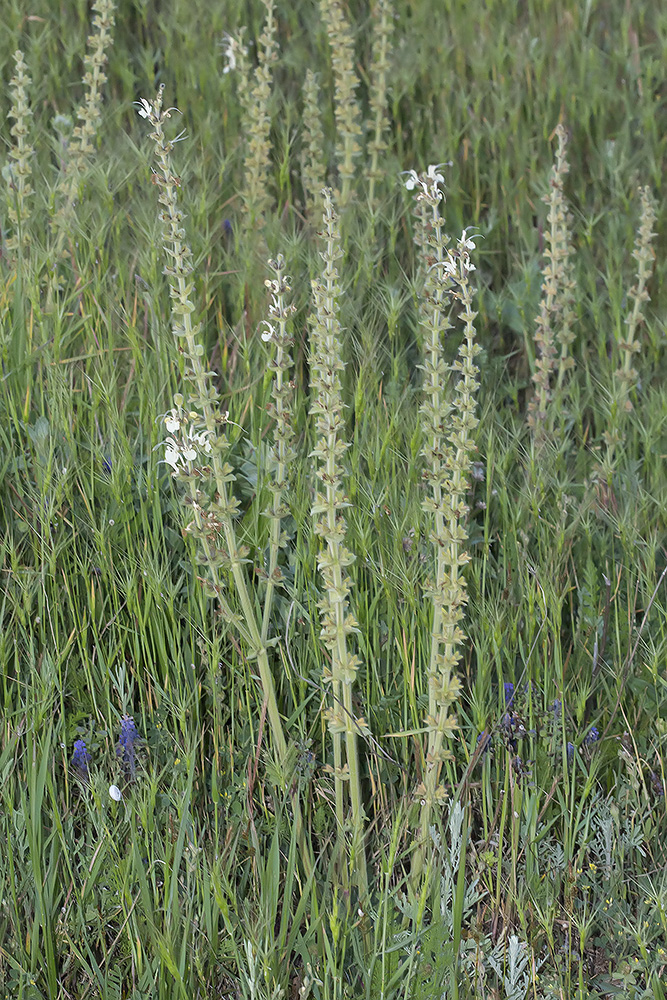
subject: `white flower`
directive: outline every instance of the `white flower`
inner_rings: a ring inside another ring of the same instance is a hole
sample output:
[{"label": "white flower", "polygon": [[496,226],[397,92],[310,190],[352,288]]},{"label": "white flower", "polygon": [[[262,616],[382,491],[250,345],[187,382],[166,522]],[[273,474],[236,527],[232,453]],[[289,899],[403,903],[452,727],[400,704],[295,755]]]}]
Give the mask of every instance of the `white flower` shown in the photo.
[{"label": "white flower", "polygon": [[223,38],[222,44],[223,48],[223,54],[227,60],[227,64],[223,70],[223,74],[226,74],[236,69],[236,54],[235,52],[236,44],[235,40],[230,35],[226,34]]},{"label": "white flower", "polygon": [[[187,463],[195,461],[200,453],[210,454],[212,449],[208,431],[195,432],[191,426],[187,433],[182,436],[180,440],[174,437],[170,437],[163,443],[165,447],[164,462],[168,464],[177,472],[187,468]],[[179,427],[183,426],[179,423]]]},{"label": "white flower", "polygon": [[455,261],[450,255],[446,260],[436,262],[429,270],[436,267],[442,267],[447,274],[451,275],[455,275],[457,272],[457,267]]},{"label": "white flower", "polygon": [[191,441],[195,444],[207,454],[210,454],[212,450],[211,444],[209,438],[209,431],[204,431],[197,434],[191,434]]},{"label": "white flower", "polygon": [[401,173],[406,173],[410,176],[403,182],[407,190],[410,191],[414,190],[421,182],[415,170],[408,171],[404,171]]},{"label": "white flower", "polygon": [[139,102],[133,102],[138,109],[138,113],[142,118],[148,119],[152,116],[153,112],[153,108],[149,101],[142,97]]},{"label": "white flower", "polygon": [[268,342],[272,339],[275,334],[275,327],[267,321],[265,320],[261,323],[267,326],[267,331],[261,334],[261,338],[264,342]]},{"label": "white flower", "polygon": [[439,183],[445,185],[444,176],[439,172],[439,168],[445,164],[436,164],[438,165],[431,164],[427,169],[427,177],[429,182],[433,185],[435,185]]},{"label": "white flower", "polygon": [[177,471],[180,463],[181,455],[177,442],[170,438],[166,443],[164,461],[168,464],[170,464],[175,471]]},{"label": "white flower", "polygon": [[471,249],[473,250],[476,249],[475,243],[472,241],[477,238],[480,238],[480,234],[476,234],[469,238],[467,236],[467,229],[463,229],[462,232],[461,238],[459,241],[459,247],[466,250]]},{"label": "white flower", "polygon": [[164,421],[165,425],[169,434],[172,434],[179,430],[181,423],[177,410],[173,409],[165,416]]},{"label": "white flower", "polygon": [[120,789],[115,785],[111,785],[109,789],[109,793],[111,798],[117,802],[121,801],[122,797],[122,793]]}]

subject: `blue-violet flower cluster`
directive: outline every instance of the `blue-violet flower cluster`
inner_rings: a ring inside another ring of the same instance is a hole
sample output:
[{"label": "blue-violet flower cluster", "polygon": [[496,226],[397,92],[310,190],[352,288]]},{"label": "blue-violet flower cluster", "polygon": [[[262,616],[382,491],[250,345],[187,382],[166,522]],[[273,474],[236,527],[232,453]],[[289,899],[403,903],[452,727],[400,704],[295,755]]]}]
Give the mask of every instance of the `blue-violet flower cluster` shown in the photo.
[{"label": "blue-violet flower cluster", "polygon": [[83,777],[88,777],[88,765],[91,760],[91,755],[87,749],[84,739],[77,739],[74,743],[74,747],[71,762],[73,769]]},{"label": "blue-violet flower cluster", "polygon": [[119,740],[116,750],[117,756],[121,758],[122,766],[127,771],[132,779],[135,775],[135,745],[140,738],[140,736],[135,724],[134,720],[131,716],[125,715],[121,721],[121,731]]}]

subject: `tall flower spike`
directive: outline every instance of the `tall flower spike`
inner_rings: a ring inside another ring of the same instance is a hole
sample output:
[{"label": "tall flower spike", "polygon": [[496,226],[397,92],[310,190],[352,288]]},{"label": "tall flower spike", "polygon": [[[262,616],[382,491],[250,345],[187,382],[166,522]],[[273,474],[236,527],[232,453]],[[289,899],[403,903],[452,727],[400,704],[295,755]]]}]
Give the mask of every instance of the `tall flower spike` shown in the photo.
[{"label": "tall flower spike", "polygon": [[334,110],[337,132],[336,148],[335,152],[341,184],[339,195],[341,207],[346,207],[352,196],[355,170],[354,161],[362,150],[359,139],[362,133],[360,122],[360,110],[356,92],[360,82],[355,69],[354,44],[350,25],[344,13],[340,0],[320,0],[320,12],[327,31],[330,45],[335,88]]},{"label": "tall flower spike", "polygon": [[269,107],[273,83],[273,66],[278,57],[274,0],[262,0],[266,10],[266,19],[257,49],[258,59],[255,82],[247,101],[247,122],[245,128],[247,143],[244,161],[244,189],[243,196],[246,222],[249,228],[260,225],[266,212],[270,209],[272,202],[268,189],[271,147],[270,140],[271,119]]},{"label": "tall flower spike", "polygon": [[[334,209],[332,191],[323,190],[324,207],[324,271],[319,281],[313,281],[314,316],[311,322],[311,361],[313,400],[310,413],[316,417],[317,443],[312,455],[317,459],[318,488],[312,508],[315,532],[323,541],[318,564],[324,586],[324,593],[319,603],[321,614],[321,638],[330,655],[330,666],[324,670],[324,680],[331,685],[332,704],[325,714],[333,741],[336,814],[340,831],[345,825],[344,783],[348,781],[353,835],[352,852],[355,878],[362,898],[367,896],[368,890],[364,841],[364,812],[362,802],[357,737],[369,732],[365,721],[355,716],[352,691],[360,661],[348,648],[348,637],[358,631],[357,623],[349,610],[350,579],[346,571],[355,558],[345,546],[345,523],[342,511],[350,504],[344,493],[342,459],[348,446],[341,435],[344,428],[340,375],[344,369],[337,302],[340,292],[336,262],[343,256],[337,215]],[[345,762],[343,758],[343,735],[345,739]]]},{"label": "tall flower spike", "polygon": [[[186,240],[182,214],[178,205],[179,180],[174,173],[171,161],[172,143],[165,137],[164,126],[173,109],[163,109],[163,89],[161,85],[155,101],[138,101],[138,113],[150,123],[158,167],[154,177],[160,192],[158,199],[163,209],[159,216],[164,225],[163,240],[168,262],[164,269],[169,278],[173,331],[184,359],[183,378],[191,394],[187,402],[181,392],[175,395],[173,408],[164,420],[168,429],[175,433],[188,424],[198,436],[196,448],[190,435],[192,450],[205,452],[206,465],[174,469],[174,473],[187,489],[185,500],[190,518],[185,529],[201,543],[201,560],[208,568],[210,589],[227,621],[236,628],[245,645],[245,654],[256,662],[278,761],[287,770],[288,751],[266,645],[246,576],[247,548],[238,542],[235,524],[238,502],[230,490],[235,478],[232,468],[224,458],[229,446],[224,430],[229,415],[221,409],[219,395],[210,372],[203,366],[204,348],[199,341],[200,325],[193,323],[194,304],[190,296],[193,290],[191,252]],[[306,840],[297,789],[292,789],[292,802],[300,852],[307,875],[312,872],[311,848]],[[241,609],[240,615],[234,611],[226,595],[223,569],[231,575]],[[189,462],[189,456],[181,452],[182,458]]]},{"label": "tall flower spike", "polygon": [[633,408],[628,393],[637,384],[638,374],[633,365],[635,355],[641,351],[641,344],[637,339],[637,335],[644,321],[644,306],[649,300],[647,286],[653,271],[655,253],[652,244],[656,234],[653,230],[656,220],[655,205],[648,186],[639,189],[641,204],[640,223],[632,255],[637,263],[636,283],[630,288],[629,295],[634,307],[625,320],[626,330],[626,337],[619,345],[623,359],[622,367],[617,373],[617,379],[624,387],[624,407],[628,412]]},{"label": "tall flower spike", "polygon": [[372,137],[368,147],[371,154],[371,163],[367,174],[369,182],[369,204],[375,208],[375,185],[385,175],[379,164],[380,158],[387,148],[386,134],[388,127],[387,100],[388,93],[389,59],[394,11],[392,0],[376,0],[372,8],[373,28],[373,43],[369,93],[369,101],[372,118],[367,130]]},{"label": "tall flower spike", "polygon": [[92,21],[93,30],[88,39],[88,50],[84,58],[85,72],[83,78],[85,90],[84,100],[77,110],[76,114],[79,124],[74,127],[68,147],[68,158],[60,185],[60,205],[52,221],[54,238],[50,253],[53,272],[49,287],[49,307],[52,303],[57,284],[56,267],[62,255],[66,236],[85,170],[95,151],[94,140],[102,118],[102,88],[107,79],[104,71],[113,39],[116,6],[114,0],[95,0],[92,6],[95,15]]},{"label": "tall flower spike", "polygon": [[321,212],[321,193],[325,184],[326,168],[324,157],[325,146],[321,120],[321,96],[317,80],[312,70],[307,69],[303,89],[304,111],[303,115],[304,129],[304,148],[302,156],[302,177],[307,213],[310,218]]},{"label": "tall flower spike", "polygon": [[289,507],[284,503],[288,484],[288,471],[297,454],[293,446],[294,435],[291,423],[293,410],[293,384],[288,376],[293,360],[289,352],[293,339],[288,330],[288,322],[297,309],[285,299],[291,291],[290,277],[285,274],[285,259],[280,253],[276,260],[269,260],[269,266],[275,277],[265,282],[271,294],[272,301],[269,310],[272,322],[263,321],[269,331],[261,335],[263,340],[273,345],[275,353],[269,365],[269,371],[273,373],[272,402],[267,409],[275,421],[273,443],[270,454],[272,504],[264,513],[270,520],[270,535],[268,573],[262,628],[262,636],[265,642],[268,636],[273,597],[276,587],[282,585],[283,577],[278,565],[278,558],[281,541],[281,520],[289,514]]},{"label": "tall flower spike", "polygon": [[[545,241],[546,245],[542,296],[536,321],[535,340],[537,351],[534,376],[535,394],[528,405],[528,422],[536,439],[542,439],[553,427],[554,414],[548,411],[553,394],[552,375],[558,365],[558,389],[562,386],[565,373],[573,364],[568,352],[573,338],[573,282],[571,270],[571,240],[570,236],[571,216],[564,196],[564,180],[570,170],[566,155],[568,137],[566,128],[560,124],[556,128],[557,145],[556,158],[551,173],[549,194],[542,199],[549,207]],[[559,341],[561,346],[560,357],[557,356]]]},{"label": "tall flower spike", "polygon": [[31,162],[34,153],[34,149],[30,142],[30,121],[32,114],[28,101],[28,95],[31,82],[22,52],[18,50],[14,53],[15,73],[10,82],[10,90],[12,97],[12,104],[9,115],[16,122],[9,131],[16,141],[9,151],[9,156],[12,162],[8,169],[7,184],[8,216],[13,229],[13,235],[7,239],[7,248],[16,252],[20,258],[24,260],[30,240],[28,231],[29,217],[29,200],[33,193],[30,181],[32,171]]},{"label": "tall flower spike", "polygon": [[[435,556],[435,577],[428,582],[425,593],[433,605],[428,681],[429,702],[425,728],[428,734],[424,778],[415,794],[421,802],[420,838],[413,862],[413,878],[417,881],[422,871],[433,807],[445,799],[439,776],[443,765],[453,757],[445,745],[458,725],[452,709],[462,689],[455,670],[461,658],[459,648],[465,637],[460,626],[467,598],[461,568],[467,563],[465,519],[468,509],[465,500],[474,449],[473,434],[478,422],[475,414],[478,367],[473,362],[480,349],[476,344],[470,273],[475,269],[469,257],[475,238],[464,229],[454,251],[448,248],[440,211],[442,176],[434,165],[424,174],[409,173],[406,188],[415,191],[418,222],[417,242],[421,252],[425,278],[420,300],[420,325],[424,334],[424,401],[421,407],[425,465],[423,477],[430,490],[421,507],[433,518],[432,538]],[[450,367],[445,360],[443,350],[444,337],[452,327],[450,312],[453,304],[458,305],[465,332],[458,358]],[[461,373],[454,397],[450,402],[447,384],[449,370]]]},{"label": "tall flower spike", "polygon": [[655,255],[652,243],[656,234],[653,230],[656,220],[655,206],[649,188],[645,187],[639,190],[641,202],[640,222],[632,255],[637,263],[636,283],[628,291],[628,300],[632,302],[632,308],[625,320],[626,333],[624,339],[618,338],[618,347],[621,363],[614,373],[613,384],[613,399],[606,428],[602,436],[606,446],[605,458],[598,468],[598,477],[605,478],[610,487],[616,460],[617,448],[624,436],[624,426],[627,415],[633,408],[631,394],[638,382],[638,372],[634,365],[635,359],[642,349],[638,334],[645,319],[644,308],[649,299],[647,287],[653,270]]}]

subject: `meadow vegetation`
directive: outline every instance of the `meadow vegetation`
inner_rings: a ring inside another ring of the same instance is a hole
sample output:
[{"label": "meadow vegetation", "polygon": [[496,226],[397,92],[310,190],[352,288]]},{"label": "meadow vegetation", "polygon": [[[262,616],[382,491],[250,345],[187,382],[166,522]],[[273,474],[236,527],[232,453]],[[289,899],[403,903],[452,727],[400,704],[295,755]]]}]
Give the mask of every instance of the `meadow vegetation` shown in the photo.
[{"label": "meadow vegetation", "polygon": [[664,998],[667,967],[667,475],[665,207],[667,13],[651,0],[409,2],[405,0],[257,0],[34,4],[7,1],[0,51],[3,132],[0,283],[0,542],[2,549],[0,656],[0,996],[9,998],[377,1000]]}]

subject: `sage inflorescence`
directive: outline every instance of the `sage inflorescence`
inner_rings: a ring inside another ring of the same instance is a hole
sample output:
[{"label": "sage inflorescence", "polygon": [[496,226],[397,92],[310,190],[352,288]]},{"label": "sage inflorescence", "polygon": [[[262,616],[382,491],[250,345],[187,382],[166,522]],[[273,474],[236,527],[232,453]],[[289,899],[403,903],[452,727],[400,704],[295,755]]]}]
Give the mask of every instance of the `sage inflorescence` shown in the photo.
[{"label": "sage inflorescence", "polygon": [[[478,368],[473,361],[481,349],[475,342],[473,295],[469,274],[476,269],[469,258],[475,239],[464,230],[455,248],[449,248],[441,212],[443,176],[435,165],[422,174],[410,171],[404,185],[416,194],[417,236],[424,279],[420,297],[420,325],[423,331],[424,371],[422,417],[424,480],[430,491],[421,508],[432,517],[431,538],[435,554],[435,572],[424,591],[434,605],[428,671],[428,710],[425,722],[427,737],[424,776],[416,792],[421,808],[419,844],[412,869],[417,877],[422,869],[433,807],[445,799],[445,790],[439,781],[442,765],[453,758],[446,744],[453,736],[458,723],[452,709],[462,690],[456,670],[461,657],[460,647],[465,637],[460,625],[467,599],[465,581],[460,571],[470,558],[466,550],[467,533],[464,520],[469,510],[465,501],[475,446],[473,435],[478,422],[475,415]],[[457,360],[448,366],[444,353],[444,336],[452,330],[451,311],[457,311],[465,329]],[[449,371],[460,373],[454,395],[449,385]]]},{"label": "sage inflorescence", "polygon": [[278,564],[279,552],[284,541],[280,522],[291,513],[286,502],[289,483],[289,470],[297,455],[294,445],[293,416],[293,399],[294,385],[290,377],[290,371],[293,360],[289,352],[294,340],[288,327],[296,308],[287,298],[291,292],[290,278],[286,273],[285,259],[280,253],[277,258],[268,260],[273,276],[265,282],[271,294],[271,302],[269,308],[270,320],[262,322],[267,328],[261,339],[271,344],[275,351],[268,367],[273,376],[272,385],[272,400],[267,409],[274,420],[273,443],[269,453],[269,489],[273,500],[264,513],[270,521],[270,535],[266,590],[262,626],[262,637],[265,643],[268,637],[275,589],[284,583],[283,574]]},{"label": "sage inflorescence", "polygon": [[89,765],[92,759],[92,755],[87,748],[84,740],[81,738],[75,740],[71,760],[71,766],[78,775],[83,778],[87,778],[89,774]]},{"label": "sage inflorescence", "polygon": [[356,717],[351,693],[361,661],[348,647],[348,640],[359,628],[349,609],[351,583],[347,569],[355,559],[345,544],[346,533],[343,512],[349,503],[344,490],[343,456],[348,447],[345,438],[340,376],[344,369],[338,310],[340,290],[337,262],[342,256],[339,225],[330,188],[323,191],[324,209],[323,249],[324,271],[312,286],[315,310],[311,322],[311,385],[313,397],[310,413],[315,417],[318,439],[312,455],[316,458],[319,483],[312,508],[316,533],[324,542],[317,562],[325,588],[319,604],[321,613],[321,639],[330,656],[330,665],[324,670],[324,680],[331,686],[331,703],[325,714],[333,741],[336,814],[340,832],[346,822],[345,785],[349,787],[352,829],[352,863],[360,893],[365,897],[368,891],[364,845],[364,813],[361,790],[358,736],[366,735],[368,728],[364,719]]},{"label": "sage inflorescence", "polygon": [[350,24],[346,17],[340,0],[320,0],[320,12],[326,28],[330,46],[334,80],[334,111],[337,131],[335,152],[340,182],[339,200],[341,208],[346,207],[352,196],[355,171],[355,161],[361,152],[360,138],[362,134],[360,122],[361,115],[357,94],[359,79],[355,69],[354,45]]},{"label": "sage inflorescence", "polygon": [[119,759],[126,774],[132,779],[134,779],[136,770],[136,744],[140,739],[140,735],[138,731],[133,717],[128,715],[124,715],[121,721],[119,740],[116,749],[116,754]]},{"label": "sage inflorescence", "polygon": [[303,108],[304,130],[301,172],[306,212],[309,218],[316,219],[321,213],[322,192],[326,177],[325,144],[320,111],[321,94],[317,78],[310,68],[306,72],[303,87]]},{"label": "sage inflorescence", "polygon": [[49,299],[52,303],[57,283],[56,269],[62,255],[84,174],[95,152],[95,138],[102,119],[102,88],[107,78],[104,71],[113,39],[116,6],[114,0],[95,0],[92,6],[95,14],[92,20],[93,30],[88,39],[88,50],[84,58],[85,72],[83,77],[84,99],[75,112],[79,123],[74,127],[67,149],[67,158],[64,169],[60,177],[57,193],[57,209],[52,220],[53,241],[50,251],[52,273],[49,280]]},{"label": "sage inflorescence", "polygon": [[566,157],[568,134],[564,126],[560,123],[556,128],[557,148],[555,162],[551,172],[548,194],[543,199],[549,208],[545,238],[546,245],[542,296],[536,321],[535,338],[537,353],[533,378],[535,393],[528,406],[528,422],[536,439],[541,439],[552,430],[557,414],[562,418],[562,406],[549,406],[554,394],[554,374],[558,392],[562,389],[566,373],[575,365],[569,350],[574,338],[573,326],[574,322],[573,300],[574,284],[572,273],[571,216],[564,194],[564,181],[569,171],[569,164]]},{"label": "sage inflorescence", "polygon": [[639,382],[639,372],[635,367],[643,346],[639,335],[645,320],[645,307],[650,300],[648,285],[653,271],[655,252],[652,244],[656,234],[653,230],[656,220],[655,205],[649,186],[639,188],[640,216],[632,257],[636,262],[636,280],[628,292],[628,303],[633,302],[624,321],[625,331],[624,336],[617,335],[616,346],[618,365],[612,376],[611,391],[612,395],[608,421],[602,435],[604,446],[603,458],[595,474],[598,489],[611,489],[613,474],[618,462],[618,454],[624,440],[628,416],[634,408],[633,401]]},{"label": "sage inflorescence", "polygon": [[30,242],[29,224],[30,220],[30,204],[33,191],[31,184],[32,166],[31,161],[34,155],[34,148],[31,142],[31,125],[32,111],[29,104],[29,93],[32,82],[28,73],[23,53],[19,49],[14,53],[15,73],[10,82],[12,101],[9,117],[15,119],[10,131],[15,143],[9,149],[11,164],[6,168],[7,194],[7,214],[14,233],[6,240],[7,249],[16,253],[18,259],[24,261]]},{"label": "sage inflorescence", "polygon": [[645,186],[639,189],[640,204],[640,220],[632,256],[637,265],[636,282],[629,290],[628,297],[632,302],[632,308],[625,320],[626,336],[617,344],[623,361],[615,374],[619,392],[618,404],[628,412],[632,410],[631,393],[637,385],[638,373],[634,366],[635,356],[641,352],[642,345],[638,335],[645,320],[644,309],[650,298],[647,286],[652,274],[655,258],[655,251],[652,245],[655,235],[656,211],[654,201],[649,187]]},{"label": "sage inflorescence", "polygon": [[[163,86],[152,103],[143,98],[138,104],[138,113],[151,124],[158,169],[154,176],[159,189],[164,248],[169,262],[164,269],[169,278],[172,304],[172,326],[183,360],[182,376],[185,392],[174,395],[174,406],[164,419],[170,435],[165,443],[165,460],[173,467],[172,475],[185,487],[184,503],[190,515],[184,531],[198,540],[201,547],[199,559],[208,569],[210,591],[217,599],[224,618],[236,629],[244,643],[246,657],[257,662],[260,682],[284,784],[288,785],[288,749],[269,661],[264,625],[258,614],[246,575],[249,549],[238,541],[235,524],[238,502],[231,491],[235,477],[233,469],[225,459],[229,445],[225,430],[229,413],[222,410],[219,392],[213,382],[213,373],[204,367],[204,346],[199,341],[200,325],[193,322],[194,311],[191,251],[187,243],[177,194],[180,183],[172,168],[171,154],[175,140],[166,140],[164,125],[174,109],[163,109]],[[311,870],[310,852],[305,842],[297,791],[293,790],[292,800],[299,841],[306,870]],[[231,576],[240,606],[240,614],[234,610],[226,591],[226,576]],[[279,322],[289,314],[284,308]]]},{"label": "sage inflorescence", "polygon": [[387,108],[390,66],[390,58],[394,11],[391,0],[376,0],[372,9],[373,24],[372,51],[372,60],[370,70],[369,104],[372,118],[367,127],[367,132],[370,137],[368,148],[370,155],[370,166],[366,175],[369,182],[368,201],[371,208],[376,209],[376,185],[386,173],[380,166],[380,158],[388,149],[387,135],[389,122]]},{"label": "sage inflorescence", "polygon": [[270,103],[273,85],[273,69],[278,57],[277,34],[274,0],[262,0],[267,13],[262,33],[258,41],[257,52],[258,63],[253,80],[251,76],[247,49],[244,43],[242,31],[237,37],[225,36],[225,51],[227,62],[224,73],[234,71],[237,82],[237,91],[243,114],[243,133],[245,140],[243,167],[243,182],[244,224],[248,231],[262,226],[265,213],[272,207],[272,199],[268,189],[271,148],[270,130],[271,126]]}]

